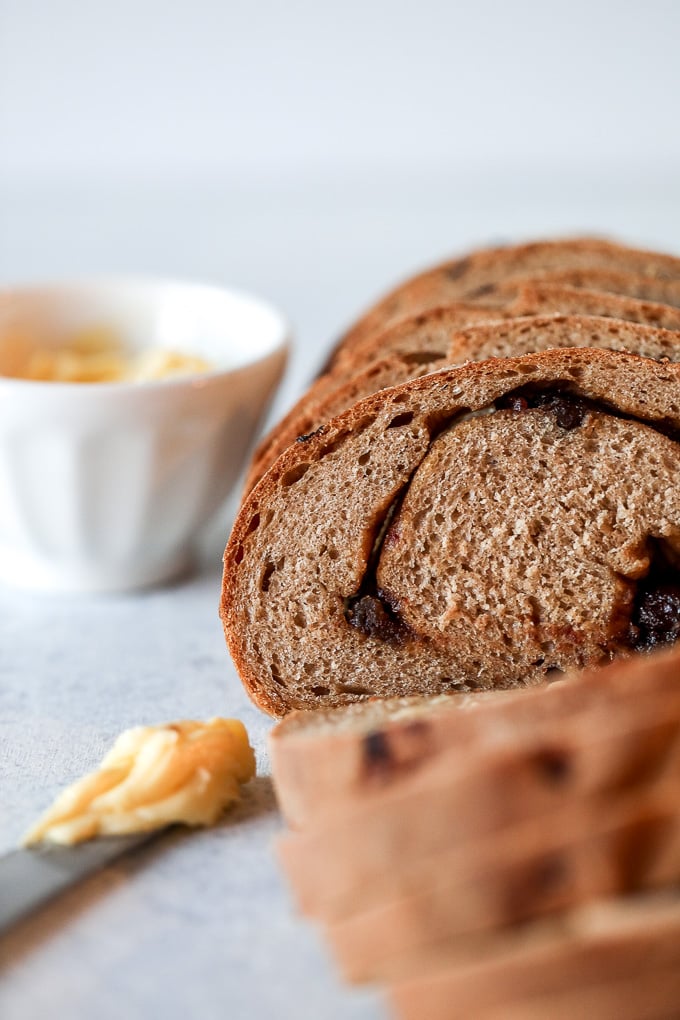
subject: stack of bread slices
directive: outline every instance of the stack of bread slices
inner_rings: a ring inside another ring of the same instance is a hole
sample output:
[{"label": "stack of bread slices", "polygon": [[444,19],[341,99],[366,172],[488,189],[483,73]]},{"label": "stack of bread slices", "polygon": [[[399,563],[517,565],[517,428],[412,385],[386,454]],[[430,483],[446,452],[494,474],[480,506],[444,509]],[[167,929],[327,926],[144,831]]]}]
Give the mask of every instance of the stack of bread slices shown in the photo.
[{"label": "stack of bread slices", "polygon": [[585,1017],[603,1020],[677,1017],[680,1013],[680,647],[659,654],[638,656],[525,691],[374,701],[324,712],[294,712],[274,728],[270,743],[274,780],[281,810],[293,830],[279,838],[278,853],[300,910],[318,923],[346,980],[384,983],[397,1016],[410,1020],[530,1020]]},{"label": "stack of bread slices", "polygon": [[452,693],[541,682],[558,671],[585,667],[675,640],[680,622],[680,259],[598,241],[576,240],[483,251],[430,271],[401,286],[361,320],[337,346],[327,371],[256,451],[249,485],[225,552],[221,613],[231,654],[250,695],[264,710],[278,717],[295,708],[328,708],[376,696]]},{"label": "stack of bread slices", "polygon": [[[650,654],[680,638],[680,259],[599,240],[575,238],[480,251],[422,273],[387,295],[341,339],[320,377],[256,450],[241,506],[225,552],[221,614],[228,646],[248,694],[268,714],[286,718],[273,740],[275,776],[284,811],[299,833],[283,843],[282,855],[303,908],[323,921],[344,972],[354,980],[387,980],[404,1017],[613,1016],[609,1002],[623,1003],[619,1016],[680,1016],[680,1000],[669,943],[680,933],[673,886],[679,865],[675,836],[679,775],[653,749],[667,706],[672,727],[679,659],[671,653],[667,685],[657,692]],[[643,958],[659,981],[644,1013],[632,972]],[[311,778],[316,806],[290,807]],[[652,694],[658,716],[636,715]],[[569,765],[549,749],[565,741]],[[412,769],[411,755],[430,764]]]}]

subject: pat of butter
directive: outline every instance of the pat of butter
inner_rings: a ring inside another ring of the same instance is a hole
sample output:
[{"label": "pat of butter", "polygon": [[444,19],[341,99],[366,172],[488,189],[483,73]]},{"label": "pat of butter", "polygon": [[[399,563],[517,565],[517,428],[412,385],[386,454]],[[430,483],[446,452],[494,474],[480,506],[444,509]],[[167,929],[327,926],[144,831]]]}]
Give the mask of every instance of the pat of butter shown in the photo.
[{"label": "pat of butter", "polygon": [[43,841],[69,845],[101,835],[116,835],[148,831],[176,823],[202,827],[215,823],[226,807],[239,799],[239,784],[249,781],[255,774],[255,758],[245,728],[240,721],[216,718],[206,722],[186,721],[160,726],[132,728],[122,733],[102,761],[98,770],[84,777],[63,791],[24,837],[23,846]]}]

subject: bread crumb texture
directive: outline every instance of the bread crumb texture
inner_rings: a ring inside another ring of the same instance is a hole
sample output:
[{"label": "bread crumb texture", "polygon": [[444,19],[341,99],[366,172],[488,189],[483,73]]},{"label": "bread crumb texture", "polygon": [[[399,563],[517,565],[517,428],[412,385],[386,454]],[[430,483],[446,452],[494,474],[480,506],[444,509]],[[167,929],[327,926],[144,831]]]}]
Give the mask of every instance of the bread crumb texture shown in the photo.
[{"label": "bread crumb texture", "polygon": [[680,626],[680,370],[678,365],[613,351],[571,348],[477,363],[429,375],[361,401],[306,441],[288,449],[244,503],[226,551],[222,613],[227,639],[239,672],[255,702],[275,716],[296,708],[330,707],[363,698],[447,693],[536,683],[556,672],[582,667],[676,640]]}]

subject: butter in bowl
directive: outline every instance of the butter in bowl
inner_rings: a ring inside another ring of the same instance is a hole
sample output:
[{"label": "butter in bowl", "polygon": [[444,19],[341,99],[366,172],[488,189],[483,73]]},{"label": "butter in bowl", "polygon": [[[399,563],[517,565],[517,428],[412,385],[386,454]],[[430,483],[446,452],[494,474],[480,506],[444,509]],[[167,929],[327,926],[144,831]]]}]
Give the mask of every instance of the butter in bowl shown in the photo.
[{"label": "butter in bowl", "polygon": [[109,279],[0,290],[0,582],[28,588],[61,591],[120,591],[167,581],[187,568],[202,529],[224,503],[239,474],[252,439],[284,370],[288,346],[288,327],[282,316],[264,301],[226,288],[162,280]]}]

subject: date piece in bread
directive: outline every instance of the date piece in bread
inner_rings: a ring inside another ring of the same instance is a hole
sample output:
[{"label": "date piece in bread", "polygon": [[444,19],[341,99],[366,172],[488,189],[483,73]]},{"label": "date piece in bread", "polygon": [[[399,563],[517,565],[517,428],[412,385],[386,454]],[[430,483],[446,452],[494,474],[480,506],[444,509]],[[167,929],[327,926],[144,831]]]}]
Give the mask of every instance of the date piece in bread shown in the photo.
[{"label": "date piece in bread", "polygon": [[[384,334],[382,347],[386,355],[346,379],[338,369],[334,374],[336,387],[329,387],[327,379],[318,380],[296,406],[297,416],[292,411],[263,444],[251,467],[245,488],[248,492],[283,451],[301,436],[312,432],[366,396],[450,365],[458,365],[468,360],[481,361],[488,357],[512,356],[555,347],[581,346],[630,351],[656,359],[680,360],[680,341],[677,333],[669,329],[647,326],[630,328],[610,315],[616,308],[622,320],[637,313],[642,319],[645,307],[655,309],[651,314],[658,317],[667,306],[650,305],[605,294],[567,289],[567,296],[553,298],[553,313],[562,302],[568,315],[532,316],[532,321],[526,321],[524,309],[550,306],[550,300],[544,293],[526,290],[513,308],[516,314],[505,319],[476,324],[468,329],[461,327],[458,309],[438,309],[403,323]],[[680,329],[680,310],[668,308],[665,320],[673,324],[673,329]],[[577,314],[581,302],[587,315]]]},{"label": "date piece in bread", "polygon": [[[634,274],[648,278],[649,288],[631,295],[671,304],[676,303],[663,288],[653,289],[653,280],[673,282],[680,280],[680,258],[630,248],[604,240],[582,239],[536,242],[515,246],[482,250],[435,267],[409,279],[393,290],[358,320],[337,345],[334,356],[343,355],[371,335],[383,330],[392,323],[408,316],[455,301],[495,300],[495,288],[510,277],[533,276],[548,272],[590,271],[599,269],[613,273]],[[604,290],[617,290],[617,284],[597,287]],[[566,282],[569,277],[563,276],[560,282]]]},{"label": "date piece in bread", "polygon": [[[603,777],[603,766],[582,758],[586,731],[596,737],[606,716],[608,730],[631,734],[630,721],[634,714],[644,730],[659,704],[671,706],[680,695],[680,645],[666,651],[620,659],[603,668],[570,675],[560,681],[530,689],[365,701],[335,709],[292,712],[270,734],[269,749],[277,800],[288,824],[295,829],[318,829],[365,805],[370,809],[384,803],[385,794],[418,791],[435,776],[455,775],[473,748],[477,754],[513,741],[524,750],[531,764],[530,745],[549,747],[551,754],[536,754],[533,775],[546,788],[563,792],[564,784],[548,782],[552,773],[565,775],[569,788],[584,792],[598,781],[602,787],[621,786],[625,778],[644,771],[639,763],[644,744],[635,751],[632,742],[623,742],[619,759],[612,758]],[[560,721],[560,734],[544,737],[545,728],[555,724]],[[522,800],[529,795],[524,787]]]},{"label": "date piece in bread", "polygon": [[672,893],[621,898],[583,907],[556,919],[531,925],[518,931],[486,939],[483,945],[472,942],[466,952],[442,950],[425,956],[411,974],[403,976],[389,990],[390,1005],[401,1020],[562,1020],[586,1017],[601,1020],[670,1020],[677,1015],[680,998],[680,895]]},{"label": "date piece in bread", "polygon": [[674,641],[680,628],[677,560],[680,553],[680,368],[631,354],[571,348],[448,369],[369,397],[284,453],[242,505],[226,550],[221,614],[229,647],[246,689],[257,704],[274,715],[305,707],[329,707],[373,696],[423,694],[537,683],[553,670],[596,664],[636,649]]}]

